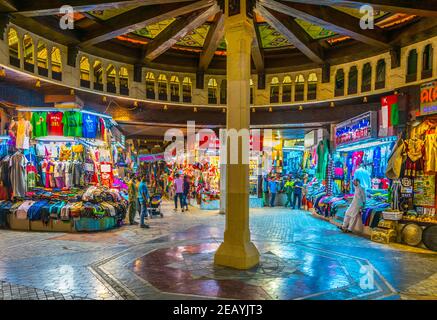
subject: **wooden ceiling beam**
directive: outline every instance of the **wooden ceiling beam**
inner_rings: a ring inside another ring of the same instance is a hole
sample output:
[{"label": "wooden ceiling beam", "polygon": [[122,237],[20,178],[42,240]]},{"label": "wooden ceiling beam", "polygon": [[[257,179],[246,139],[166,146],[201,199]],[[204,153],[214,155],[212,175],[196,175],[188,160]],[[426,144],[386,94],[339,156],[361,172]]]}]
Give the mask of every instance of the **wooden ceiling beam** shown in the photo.
[{"label": "wooden ceiling beam", "polygon": [[385,12],[398,13],[403,13],[421,16],[426,16],[437,17],[437,0],[427,0],[425,1],[417,0],[359,0],[355,1],[339,0],[283,0],[288,2],[321,5],[330,5],[341,6],[359,9],[362,5],[371,5],[376,10],[380,10]]},{"label": "wooden ceiling beam", "polygon": [[5,13],[11,12],[15,12],[17,9],[15,2],[16,1],[10,0],[0,0],[0,12]]},{"label": "wooden ceiling beam", "polygon": [[157,23],[160,21],[176,17],[190,13],[197,10],[211,6],[214,3],[213,0],[204,0],[200,1],[193,1],[174,4],[168,4],[148,6],[141,6],[105,21],[98,26],[82,39],[81,46],[86,47],[108,40],[115,38],[118,36],[141,29],[151,24]]},{"label": "wooden ceiling beam", "polygon": [[341,11],[334,9],[334,8],[321,5],[311,5],[298,3],[282,2],[271,0],[259,0],[262,6],[287,15],[302,19],[311,23],[315,24],[344,36],[348,36],[352,38],[370,45],[387,49],[390,49],[387,39],[380,28],[368,29],[364,30],[360,28],[360,21],[359,19]]},{"label": "wooden ceiling beam", "polygon": [[290,42],[306,56],[312,61],[319,64],[324,64],[324,56],[323,49],[317,41],[313,41],[307,33],[291,18],[284,14],[274,11],[257,4],[255,12],[264,18],[268,23],[285,37]]},{"label": "wooden ceiling beam", "polygon": [[256,71],[259,74],[264,73],[264,52],[262,46],[261,38],[259,30],[255,21],[256,17],[254,15],[253,21],[255,29],[255,35],[252,43],[251,52],[252,59],[254,63]]},{"label": "wooden ceiling beam", "polygon": [[187,15],[178,18],[173,22],[148,44],[146,48],[144,58],[145,62],[151,61],[155,59],[160,55],[169,49],[180,39],[189,32],[200,26],[212,16],[219,12],[220,8],[216,3],[207,9],[202,9]]},{"label": "wooden ceiling beam", "polygon": [[198,69],[201,70],[206,71],[214,56],[215,52],[223,38],[224,34],[224,15],[222,12],[218,12],[215,17],[213,23],[210,27],[206,38],[203,47],[203,51],[200,56]]},{"label": "wooden ceiling beam", "polygon": [[143,6],[159,4],[166,4],[187,1],[185,0],[83,0],[69,1],[53,0],[19,0],[17,3],[17,12],[22,15],[30,17],[37,16],[55,15],[60,13],[60,8],[64,5],[69,5],[73,8],[75,12],[81,12],[96,11],[108,9],[123,9],[129,6]]}]

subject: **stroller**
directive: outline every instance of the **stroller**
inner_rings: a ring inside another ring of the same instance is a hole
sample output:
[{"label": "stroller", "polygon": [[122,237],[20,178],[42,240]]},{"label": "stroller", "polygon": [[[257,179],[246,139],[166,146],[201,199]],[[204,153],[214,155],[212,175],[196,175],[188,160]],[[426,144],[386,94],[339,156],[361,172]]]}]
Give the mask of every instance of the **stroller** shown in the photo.
[{"label": "stroller", "polygon": [[152,218],[159,215],[162,219],[164,216],[162,212],[161,213],[162,194],[156,193],[152,195],[149,202],[148,211],[150,217]]}]

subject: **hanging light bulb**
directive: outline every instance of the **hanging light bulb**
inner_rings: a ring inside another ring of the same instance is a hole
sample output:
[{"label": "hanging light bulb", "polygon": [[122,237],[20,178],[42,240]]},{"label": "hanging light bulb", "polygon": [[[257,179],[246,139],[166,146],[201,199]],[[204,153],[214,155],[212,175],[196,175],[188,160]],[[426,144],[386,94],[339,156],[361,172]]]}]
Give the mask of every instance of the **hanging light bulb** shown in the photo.
[{"label": "hanging light bulb", "polygon": [[41,81],[39,80],[37,80],[35,86],[38,88],[42,87],[41,86]]},{"label": "hanging light bulb", "polygon": [[330,107],[335,107],[335,103],[333,101],[331,102],[330,103]]},{"label": "hanging light bulb", "polygon": [[226,113],[226,108],[223,108],[222,111],[224,113]]},{"label": "hanging light bulb", "polygon": [[0,68],[0,77],[6,77],[6,70],[4,68]]},{"label": "hanging light bulb", "polygon": [[255,108],[252,108],[252,112],[255,113]]},{"label": "hanging light bulb", "polygon": [[164,105],[164,110],[167,110],[168,109],[167,105]]},{"label": "hanging light bulb", "polygon": [[104,97],[102,98],[103,102],[107,102],[107,97],[106,96],[102,96]]},{"label": "hanging light bulb", "polygon": [[272,112],[272,107],[269,107],[269,112]]},{"label": "hanging light bulb", "polygon": [[75,94],[75,90],[73,89],[70,90],[70,95],[74,95]]},{"label": "hanging light bulb", "polygon": [[363,102],[366,103],[368,102],[367,96],[366,95],[363,99]]},{"label": "hanging light bulb", "polygon": [[134,101],[134,107],[138,107],[138,101]]},{"label": "hanging light bulb", "polygon": [[302,111],[303,110],[303,106],[301,104],[299,107],[299,111]]},{"label": "hanging light bulb", "polygon": [[197,112],[197,107],[194,107],[193,111],[196,112]]}]

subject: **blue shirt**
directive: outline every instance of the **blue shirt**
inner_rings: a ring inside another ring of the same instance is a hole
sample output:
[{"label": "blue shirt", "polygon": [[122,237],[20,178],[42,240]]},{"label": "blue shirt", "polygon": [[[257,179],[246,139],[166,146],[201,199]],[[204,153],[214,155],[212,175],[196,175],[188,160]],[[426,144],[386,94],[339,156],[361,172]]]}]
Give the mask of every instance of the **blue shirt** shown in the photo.
[{"label": "blue shirt", "polygon": [[[147,185],[145,182],[141,181],[139,185],[138,194],[138,198],[140,202],[143,202],[148,200],[149,196]],[[143,198],[143,194],[145,194],[147,198],[148,199],[145,199]]]},{"label": "blue shirt", "polygon": [[86,138],[96,138],[97,132],[98,123],[98,119],[97,116],[89,114],[83,114],[83,137]]},{"label": "blue shirt", "polygon": [[277,191],[277,182],[275,181],[269,181],[269,183],[268,184],[270,193],[276,193]]}]

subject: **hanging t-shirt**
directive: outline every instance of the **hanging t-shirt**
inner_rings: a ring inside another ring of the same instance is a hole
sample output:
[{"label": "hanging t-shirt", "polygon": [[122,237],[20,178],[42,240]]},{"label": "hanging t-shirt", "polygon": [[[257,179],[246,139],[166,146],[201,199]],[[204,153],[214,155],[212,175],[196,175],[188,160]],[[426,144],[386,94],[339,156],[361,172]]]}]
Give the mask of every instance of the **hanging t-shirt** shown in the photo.
[{"label": "hanging t-shirt", "polygon": [[82,137],[82,113],[73,111],[66,111],[63,116],[62,122],[63,126],[63,130],[64,136],[78,137]]},{"label": "hanging t-shirt", "polygon": [[61,112],[50,112],[47,116],[48,127],[48,131],[49,135],[58,136],[62,136],[63,134],[63,113]]},{"label": "hanging t-shirt", "polygon": [[83,137],[86,138],[96,138],[98,125],[98,120],[97,116],[89,114],[84,114],[83,117]]},{"label": "hanging t-shirt", "polygon": [[31,124],[33,129],[32,132],[32,137],[35,138],[40,137],[47,136],[47,112],[34,112],[32,113]]}]

